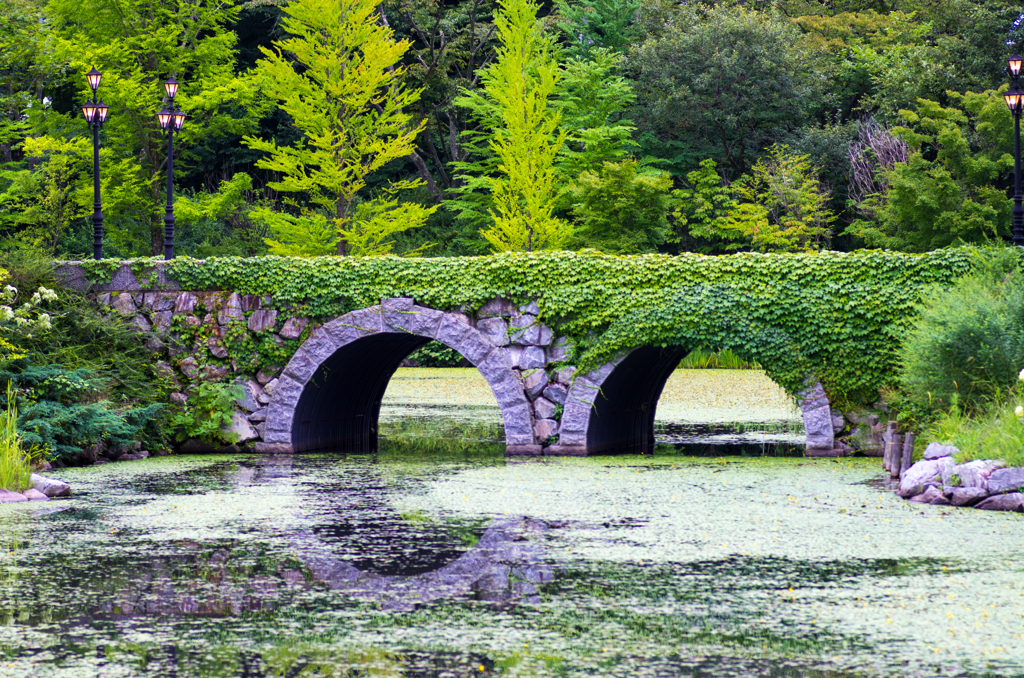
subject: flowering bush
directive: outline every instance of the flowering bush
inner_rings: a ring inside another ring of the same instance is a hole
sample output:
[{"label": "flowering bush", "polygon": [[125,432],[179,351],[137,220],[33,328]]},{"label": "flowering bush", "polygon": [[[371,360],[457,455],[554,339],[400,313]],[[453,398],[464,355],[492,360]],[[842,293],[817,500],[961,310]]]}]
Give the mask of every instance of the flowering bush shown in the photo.
[{"label": "flowering bush", "polygon": [[[41,310],[46,303],[57,300],[57,292],[42,286],[26,301],[18,305],[19,289],[7,283],[0,292],[0,333],[0,363],[24,357],[25,353],[3,335],[23,336],[31,339],[34,333],[45,332],[52,329],[51,315]],[[8,272],[0,268],[0,284],[8,279]]]}]

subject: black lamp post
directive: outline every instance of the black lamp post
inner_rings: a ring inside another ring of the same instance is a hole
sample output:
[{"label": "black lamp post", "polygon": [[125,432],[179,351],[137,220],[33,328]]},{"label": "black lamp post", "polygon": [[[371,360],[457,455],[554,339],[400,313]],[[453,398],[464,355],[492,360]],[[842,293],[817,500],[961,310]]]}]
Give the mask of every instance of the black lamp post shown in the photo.
[{"label": "black lamp post", "polygon": [[173,208],[173,134],[181,129],[186,118],[186,114],[174,105],[174,98],[180,85],[173,76],[164,83],[165,91],[169,100],[167,106],[157,113],[158,120],[162,129],[168,133],[167,186],[167,202],[165,212],[164,255],[166,260],[174,259],[174,228],[175,222]]},{"label": "black lamp post", "polygon": [[1024,246],[1024,204],[1022,204],[1021,155],[1020,127],[1021,115],[1024,108],[1024,91],[1020,86],[1020,75],[1024,60],[1015,52],[1013,56],[1009,58],[1007,70],[1011,79],[1011,86],[1004,95],[1005,100],[1014,118],[1015,132],[1015,146],[1014,204],[1012,214],[1013,243],[1018,246]]},{"label": "black lamp post", "polygon": [[83,114],[93,132],[94,160],[94,212],[93,216],[94,234],[94,259],[98,260],[102,258],[103,214],[102,216],[99,159],[99,130],[105,121],[108,113],[109,107],[101,101],[97,101],[97,92],[103,75],[94,68],[85,76],[94,96],[82,106]]}]

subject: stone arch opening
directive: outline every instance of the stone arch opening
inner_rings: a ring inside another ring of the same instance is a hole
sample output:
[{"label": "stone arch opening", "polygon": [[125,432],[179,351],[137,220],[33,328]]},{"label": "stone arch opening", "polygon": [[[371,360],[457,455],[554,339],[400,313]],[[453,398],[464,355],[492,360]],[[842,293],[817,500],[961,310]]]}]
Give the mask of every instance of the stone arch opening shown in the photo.
[{"label": "stone arch opening", "polygon": [[510,368],[505,351],[472,326],[466,316],[416,305],[411,298],[385,299],[379,305],[348,313],[316,329],[288,363],[268,407],[264,450],[271,452],[294,452],[337,449],[361,452],[376,450],[380,408],[388,383],[404,358],[434,338],[459,352],[479,370],[488,383],[502,412],[507,450],[513,453],[535,445],[530,406],[516,373]]},{"label": "stone arch opening", "polygon": [[[559,451],[583,454],[618,453],[652,453],[655,445],[655,418],[657,405],[669,377],[691,349],[683,346],[658,347],[641,346],[596,370],[576,378],[569,393],[563,417]],[[832,449],[834,436],[828,400],[820,384],[812,379],[807,388],[798,398],[807,435],[808,451]]]}]

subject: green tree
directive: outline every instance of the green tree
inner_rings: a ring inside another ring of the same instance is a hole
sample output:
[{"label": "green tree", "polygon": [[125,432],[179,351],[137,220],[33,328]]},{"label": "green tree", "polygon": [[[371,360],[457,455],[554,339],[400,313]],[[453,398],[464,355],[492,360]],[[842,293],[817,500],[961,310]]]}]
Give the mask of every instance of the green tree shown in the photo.
[{"label": "green tree", "polygon": [[588,247],[615,254],[636,254],[656,251],[657,246],[664,241],[668,233],[667,215],[669,208],[672,181],[667,172],[641,168],[637,160],[627,159],[619,163],[605,162],[598,172],[584,170],[571,193],[574,202],[572,212],[578,223],[572,237],[571,246]]},{"label": "green tree", "polygon": [[1001,90],[967,94],[947,93],[958,106],[944,107],[933,101],[919,100],[917,110],[899,112],[908,126],[890,130],[913,150],[907,162],[898,162],[884,172],[887,191],[869,196],[861,205],[862,211],[875,216],[874,220],[861,219],[852,223],[846,231],[863,239],[869,246],[910,251],[927,251],[962,241],[977,243],[1008,236],[1012,205],[1006,191],[994,185],[1014,166],[1012,156],[1004,150],[1012,146],[1012,118],[1001,97]]},{"label": "green tree", "polygon": [[[363,201],[356,211],[357,193],[366,186],[367,177],[390,161],[407,156],[415,149],[415,138],[425,123],[415,126],[403,108],[415,103],[421,93],[402,84],[404,70],[399,64],[409,42],[395,40],[391,30],[379,22],[377,2],[370,0],[293,0],[284,9],[283,25],[290,37],[274,43],[276,52],[263,48],[266,58],[259,63],[264,90],[288,113],[305,136],[292,147],[281,147],[273,140],[245,137],[247,146],[270,154],[256,166],[280,174],[281,180],[268,183],[270,189],[304,195],[310,204],[302,206],[293,198],[287,202],[302,212],[301,218],[262,213],[278,236],[267,241],[274,254],[309,254],[313,242],[319,242],[315,253],[324,254],[329,247],[338,255],[378,255],[390,250],[391,235],[421,225],[434,209],[405,202],[400,210],[396,199],[378,197]],[[390,193],[420,185],[417,180],[402,180],[390,185]],[[333,234],[327,243],[321,237],[309,239],[302,229],[324,236],[324,223],[330,224]]]},{"label": "green tree", "polygon": [[676,202],[676,208],[673,213],[675,224],[673,233],[668,236],[668,241],[680,244],[687,251],[715,252],[721,248],[723,241],[727,243],[741,237],[738,233],[727,228],[727,216],[737,207],[729,185],[723,181],[717,170],[716,162],[712,159],[704,159],[698,169],[688,173],[686,179],[690,185],[672,192]]},{"label": "green tree", "polygon": [[586,0],[571,3],[564,0],[558,0],[557,7],[559,18],[558,26],[565,36],[566,48],[571,55],[587,57],[595,49],[607,48],[615,52],[623,52],[642,34],[636,20],[642,4],[639,0]]}]

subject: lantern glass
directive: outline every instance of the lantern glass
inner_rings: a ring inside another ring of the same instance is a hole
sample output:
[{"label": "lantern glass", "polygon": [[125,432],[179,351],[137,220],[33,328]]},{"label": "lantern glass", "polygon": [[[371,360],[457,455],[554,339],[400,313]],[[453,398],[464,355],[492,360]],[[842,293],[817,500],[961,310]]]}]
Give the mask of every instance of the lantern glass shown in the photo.
[{"label": "lantern glass", "polygon": [[1018,90],[1011,90],[1004,94],[1004,98],[1009,109],[1014,113],[1019,113],[1021,109],[1022,100],[1024,100],[1024,95]]},{"label": "lantern glass", "polygon": [[166,81],[165,80],[164,86],[168,97],[172,99],[174,98],[178,89],[180,84],[173,76]]},{"label": "lantern glass", "polygon": [[173,116],[172,112],[166,108],[165,108],[157,113],[158,120],[161,128],[167,130]]},{"label": "lantern glass", "polygon": [[175,129],[179,130],[181,129],[186,118],[186,114],[182,111],[180,109],[176,109],[173,115]]},{"label": "lantern glass", "polygon": [[93,67],[90,72],[85,76],[90,87],[94,93],[97,91],[101,81],[102,74]]},{"label": "lantern glass", "polygon": [[1017,78],[1020,74],[1022,69],[1022,64],[1024,64],[1024,59],[1015,53],[1008,61],[1008,68],[1013,77]]},{"label": "lantern glass", "polygon": [[84,116],[88,123],[92,123],[95,121],[97,113],[97,104],[93,102],[86,102],[82,107],[82,111]]},{"label": "lantern glass", "polygon": [[109,107],[101,100],[96,106],[96,116],[100,124],[104,123],[108,115]]}]

